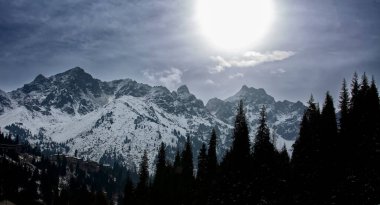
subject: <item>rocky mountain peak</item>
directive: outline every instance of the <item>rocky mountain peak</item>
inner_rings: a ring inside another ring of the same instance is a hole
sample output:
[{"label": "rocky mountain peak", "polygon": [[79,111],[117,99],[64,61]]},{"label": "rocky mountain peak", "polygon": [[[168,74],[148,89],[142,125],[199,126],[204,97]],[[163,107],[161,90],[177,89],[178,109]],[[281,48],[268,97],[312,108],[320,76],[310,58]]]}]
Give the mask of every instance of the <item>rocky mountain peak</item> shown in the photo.
[{"label": "rocky mountain peak", "polygon": [[86,73],[81,67],[76,67],[67,71],[51,76],[47,78],[41,74],[36,77],[31,83],[26,84],[21,88],[11,92],[11,96],[15,99],[18,104],[25,106],[28,110],[41,112],[49,116],[51,108],[56,108],[61,110],[66,113],[73,115],[76,113],[85,114],[92,111],[105,103],[104,94],[101,81],[93,78],[90,74]]},{"label": "rocky mountain peak", "polygon": [[260,88],[258,89],[244,85],[236,94],[231,97],[228,98],[224,101],[231,102],[237,102],[241,100],[243,100],[245,104],[246,103],[266,104],[270,104],[275,102],[275,100],[272,96],[268,95],[264,89]]},{"label": "rocky mountain peak", "polygon": [[185,85],[180,86],[177,90],[177,93],[180,94],[190,94],[188,87]]},{"label": "rocky mountain peak", "polygon": [[245,92],[249,90],[248,86],[244,85],[243,85],[241,89],[240,90],[240,91]]},{"label": "rocky mountain peak", "polygon": [[268,95],[264,89],[263,88],[259,88],[257,89],[253,87],[249,87],[245,85],[244,84],[237,94],[242,95],[250,95],[254,94],[259,95]]},{"label": "rocky mountain peak", "polygon": [[79,67],[75,67],[62,73],[55,75],[55,79],[63,81],[68,81],[76,83],[84,83],[85,80],[88,83],[90,83],[94,81],[95,80],[89,73],[85,72],[85,70]]},{"label": "rocky mountain peak", "polygon": [[78,74],[82,74],[86,73],[84,69],[80,67],[75,67],[73,68],[68,70],[63,73]]},{"label": "rocky mountain peak", "polygon": [[44,75],[40,74],[38,75],[37,75],[35,79],[32,81],[35,83],[42,83],[46,81],[47,80],[48,80]]},{"label": "rocky mountain peak", "polygon": [[206,107],[209,111],[214,111],[219,107],[223,105],[224,105],[225,102],[222,100],[218,98],[212,98],[207,102]]}]

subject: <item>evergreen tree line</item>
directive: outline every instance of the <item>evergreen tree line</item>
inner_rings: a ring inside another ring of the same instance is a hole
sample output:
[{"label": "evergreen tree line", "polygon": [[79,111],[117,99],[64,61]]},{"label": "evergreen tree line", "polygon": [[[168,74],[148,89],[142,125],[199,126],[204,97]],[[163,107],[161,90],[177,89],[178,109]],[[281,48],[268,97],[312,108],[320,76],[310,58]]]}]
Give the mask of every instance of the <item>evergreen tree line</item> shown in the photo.
[{"label": "evergreen tree line", "polygon": [[[17,136],[6,135],[0,132],[0,202],[3,200],[8,200],[17,204],[24,204],[28,205],[39,204],[55,204],[59,205],[76,204],[80,205],[85,204],[112,204],[118,200],[124,199],[118,197],[123,191],[126,178],[129,172],[126,168],[116,163],[111,169],[101,169],[96,172],[88,172],[80,168],[78,163],[74,166],[69,164],[63,155],[58,155],[54,163],[50,160],[48,156],[43,155],[38,148],[30,146],[26,141],[21,145]],[[16,145],[20,146],[19,150],[8,149],[8,150],[2,148]],[[131,176],[137,175],[132,173]]]},{"label": "evergreen tree line", "polygon": [[359,81],[358,74],[355,73],[351,83],[350,92],[344,79],[339,101],[339,116],[337,121],[332,97],[327,93],[321,112],[317,103],[311,98],[300,127],[300,136],[294,145],[294,149],[291,164],[292,171],[291,180],[294,190],[293,199],[296,204],[379,204],[380,200],[380,145],[380,108],[378,91],[374,79],[370,82],[364,73]]},{"label": "evergreen tree line", "polygon": [[124,191],[124,204],[271,204],[298,204],[302,205],[341,204],[350,204],[354,205],[363,204],[374,205],[380,203],[380,107],[378,91],[374,79],[370,83],[364,73],[360,81],[355,73],[349,90],[344,79],[339,102],[339,112],[337,117],[332,96],[327,92],[321,109],[311,96],[301,121],[299,135],[293,146],[293,151],[291,159],[285,146],[281,150],[277,149],[271,136],[267,123],[265,106],[261,109],[259,123],[255,133],[255,139],[251,143],[243,103],[239,104],[235,120],[232,145],[222,159],[218,160],[216,152],[217,140],[215,128],[211,133],[208,145],[203,144],[198,154],[198,162],[196,172],[194,170],[192,147],[189,137],[182,152],[177,151],[174,163],[166,159],[165,144],[161,144],[158,154],[154,176],[150,179],[147,154],[145,152],[139,168],[139,182],[135,185],[131,180],[127,180]]}]

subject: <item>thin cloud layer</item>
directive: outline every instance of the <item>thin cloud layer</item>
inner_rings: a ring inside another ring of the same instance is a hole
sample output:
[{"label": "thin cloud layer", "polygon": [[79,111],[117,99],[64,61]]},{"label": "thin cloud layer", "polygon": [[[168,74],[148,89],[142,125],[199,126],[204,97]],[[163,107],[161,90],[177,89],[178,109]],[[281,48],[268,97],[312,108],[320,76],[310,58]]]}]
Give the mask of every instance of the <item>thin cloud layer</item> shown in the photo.
[{"label": "thin cloud layer", "polygon": [[231,79],[240,78],[244,77],[244,74],[242,73],[235,73],[237,74],[233,74],[228,76],[230,80]]},{"label": "thin cloud layer", "polygon": [[282,74],[286,72],[284,69],[280,68],[279,69],[275,69],[270,71],[271,74]]},{"label": "thin cloud layer", "polygon": [[285,60],[286,59],[296,54],[292,51],[275,51],[262,53],[253,51],[249,51],[238,57],[234,57],[230,59],[226,59],[220,56],[212,56],[210,57],[212,61],[213,61],[218,65],[214,65],[216,66],[210,68],[210,73],[218,73],[223,71],[227,68],[231,68],[235,67],[240,68],[249,67],[253,67],[260,64],[265,63]]},{"label": "thin cloud layer", "polygon": [[174,89],[183,82],[182,81],[183,72],[179,69],[175,68],[171,68],[160,72],[156,72],[156,73],[149,71],[144,71],[144,76],[148,78],[151,82],[156,83],[162,84],[163,85],[170,89]]}]

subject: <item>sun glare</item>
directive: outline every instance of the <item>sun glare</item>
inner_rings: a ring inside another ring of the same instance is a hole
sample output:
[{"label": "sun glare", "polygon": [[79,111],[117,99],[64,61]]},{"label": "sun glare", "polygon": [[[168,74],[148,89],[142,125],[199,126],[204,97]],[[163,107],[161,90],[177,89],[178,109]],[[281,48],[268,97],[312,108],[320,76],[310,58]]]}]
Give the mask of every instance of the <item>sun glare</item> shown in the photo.
[{"label": "sun glare", "polygon": [[230,51],[233,50],[238,50],[251,47],[258,43],[267,32],[274,19],[274,9],[272,0],[198,0],[196,11],[196,17],[204,36],[215,46],[222,49]]}]

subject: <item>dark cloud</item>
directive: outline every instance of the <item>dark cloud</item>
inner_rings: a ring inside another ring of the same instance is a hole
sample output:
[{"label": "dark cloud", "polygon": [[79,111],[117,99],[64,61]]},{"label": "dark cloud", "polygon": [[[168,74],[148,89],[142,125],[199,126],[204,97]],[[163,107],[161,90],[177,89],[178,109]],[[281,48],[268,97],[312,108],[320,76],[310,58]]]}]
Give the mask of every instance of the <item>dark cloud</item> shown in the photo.
[{"label": "dark cloud", "polygon": [[[306,101],[309,95],[313,92],[320,100],[327,89],[336,94],[343,77],[350,78],[354,71],[366,72],[380,82],[380,2],[373,0],[322,0],[316,1],[294,0],[274,0],[276,7],[276,20],[261,46],[239,53],[229,53],[212,48],[199,33],[194,17],[194,5],[196,1],[170,0],[158,0],[154,1],[142,0],[112,0],[108,1],[94,0],[40,0],[36,1],[24,0],[0,1],[0,88],[6,90],[14,89],[31,80],[38,74],[51,75],[76,66],[81,66],[96,77],[105,80],[124,78],[131,78],[147,83],[168,85],[172,88],[182,83],[187,84],[192,92],[205,99],[215,96],[224,98],[239,90],[242,84],[264,88],[278,99],[285,99]],[[252,64],[253,69],[239,66],[216,73],[210,73],[209,69],[216,66],[211,57],[216,56],[229,60],[250,51],[260,53],[271,53],[275,51],[285,51],[295,53],[291,58],[259,64]]]}]

